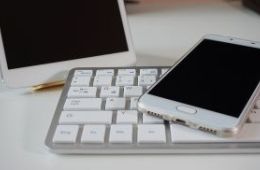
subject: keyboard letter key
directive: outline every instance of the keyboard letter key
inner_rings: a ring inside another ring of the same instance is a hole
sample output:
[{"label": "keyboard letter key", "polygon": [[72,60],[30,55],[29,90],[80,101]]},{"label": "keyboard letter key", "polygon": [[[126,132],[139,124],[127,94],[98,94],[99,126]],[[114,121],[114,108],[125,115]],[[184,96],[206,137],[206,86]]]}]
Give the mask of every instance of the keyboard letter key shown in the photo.
[{"label": "keyboard letter key", "polygon": [[116,86],[130,86],[134,84],[134,76],[119,75],[118,75],[116,79]]},{"label": "keyboard letter key", "polygon": [[125,86],[124,89],[124,97],[137,97],[142,95],[143,91],[143,87],[139,86]]},{"label": "keyboard letter key", "polygon": [[112,76],[97,76],[94,78],[93,85],[94,86],[111,86],[112,82]]},{"label": "keyboard letter key", "polygon": [[119,123],[127,124],[125,123],[133,124],[137,124],[138,120],[138,112],[135,110],[120,110],[118,111],[117,112],[117,116],[116,123],[121,124]]}]

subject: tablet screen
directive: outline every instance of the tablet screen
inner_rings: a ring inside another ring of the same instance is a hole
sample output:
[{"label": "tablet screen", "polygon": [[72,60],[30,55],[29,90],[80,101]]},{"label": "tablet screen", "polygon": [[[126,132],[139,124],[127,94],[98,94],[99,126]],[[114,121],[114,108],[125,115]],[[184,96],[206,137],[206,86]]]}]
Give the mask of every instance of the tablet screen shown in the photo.
[{"label": "tablet screen", "polygon": [[84,0],[75,0],[71,1],[57,0],[42,0],[38,1],[32,0],[1,0],[0,5],[0,25],[4,48],[7,61],[8,69],[12,69],[36,65],[83,58],[121,52],[128,51],[128,47],[121,16],[117,0],[96,0],[92,1]]}]

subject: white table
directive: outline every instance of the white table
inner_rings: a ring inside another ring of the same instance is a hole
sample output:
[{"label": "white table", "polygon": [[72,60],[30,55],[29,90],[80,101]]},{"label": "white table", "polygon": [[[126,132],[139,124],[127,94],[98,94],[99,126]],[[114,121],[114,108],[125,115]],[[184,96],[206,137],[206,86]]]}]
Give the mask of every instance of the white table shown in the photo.
[{"label": "white table", "polygon": [[[120,156],[112,155],[108,156],[78,155],[71,156],[57,155],[50,153],[44,145],[44,140],[54,112],[61,91],[61,87],[36,93],[32,92],[28,89],[19,89],[11,90],[0,86],[0,92],[0,170],[14,170],[18,169],[23,170],[55,170],[60,169],[64,170],[69,169],[85,170],[104,169],[155,169],[206,169],[217,170],[226,169],[230,170],[249,169],[251,170],[260,168],[260,154],[222,155],[223,154],[211,155],[199,155],[195,154],[189,155],[140,155]],[[141,4],[128,6],[129,19],[134,43],[138,59],[137,65],[169,65],[173,63],[193,45],[204,34],[211,33],[227,35],[260,41],[260,16],[253,12],[242,7],[239,1],[215,0],[143,0]]]}]

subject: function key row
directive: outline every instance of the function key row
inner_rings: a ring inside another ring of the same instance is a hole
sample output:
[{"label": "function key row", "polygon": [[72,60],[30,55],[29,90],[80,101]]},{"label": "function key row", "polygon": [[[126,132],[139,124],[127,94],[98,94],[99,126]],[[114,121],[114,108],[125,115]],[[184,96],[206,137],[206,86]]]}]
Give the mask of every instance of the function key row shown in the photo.
[{"label": "function key row", "polygon": [[[121,68],[123,69],[118,69],[117,72],[113,69],[97,69],[96,72],[95,76],[114,76],[116,72],[116,75],[125,75],[136,76],[138,73],[138,69],[139,71],[139,75],[153,75],[157,76],[159,74],[159,70],[157,68],[152,68],[134,69],[127,69]],[[94,71],[92,70],[75,70],[74,75],[75,76],[94,76]],[[162,68],[161,70],[160,68],[160,73],[161,75],[167,72],[168,68]]]},{"label": "function key row", "polygon": [[140,75],[136,78],[135,76],[123,75],[119,75],[115,77],[114,77],[110,75],[103,76],[96,76],[92,78],[93,77],[87,76],[75,76],[73,77],[71,82],[71,86],[92,86],[92,85],[96,87],[105,86],[113,86],[111,85],[120,86],[131,86],[135,85],[144,86],[149,86],[156,82],[156,81],[158,78],[154,75]]}]

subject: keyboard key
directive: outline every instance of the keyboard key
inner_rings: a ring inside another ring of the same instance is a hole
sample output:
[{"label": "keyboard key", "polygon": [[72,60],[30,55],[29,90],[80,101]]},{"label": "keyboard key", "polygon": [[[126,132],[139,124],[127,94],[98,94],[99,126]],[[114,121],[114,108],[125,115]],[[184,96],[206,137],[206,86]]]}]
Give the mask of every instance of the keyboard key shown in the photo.
[{"label": "keyboard key", "polygon": [[138,120],[138,112],[135,110],[121,110],[117,111],[117,116],[116,123],[120,123],[118,124],[122,123],[124,124],[126,123],[133,124],[137,124]]},{"label": "keyboard key", "polygon": [[131,97],[130,102],[130,108],[131,110],[136,109],[137,109],[137,104],[139,97]]},{"label": "keyboard key", "polygon": [[166,73],[169,69],[168,68],[165,68],[161,69],[161,75],[159,76],[161,76]]},{"label": "keyboard key", "polygon": [[132,143],[133,137],[133,129],[132,125],[111,125],[110,134],[109,142],[112,143]]},{"label": "keyboard key", "polygon": [[112,76],[97,76],[94,78],[93,85],[94,86],[111,86],[112,82]]},{"label": "keyboard key", "polygon": [[66,101],[64,105],[64,110],[100,110],[101,108],[102,99],[100,98],[69,98],[67,99],[66,100]]},{"label": "keyboard key", "polygon": [[119,97],[120,88],[115,86],[104,86],[106,87],[101,87],[101,90],[100,97]]},{"label": "keyboard key", "polygon": [[136,70],[134,69],[118,69],[118,75],[128,75],[135,76],[136,74]]},{"label": "keyboard key", "polygon": [[91,77],[93,74],[93,70],[75,70],[74,75],[75,76],[87,76]]},{"label": "keyboard key", "polygon": [[157,76],[158,72],[158,70],[156,69],[151,68],[153,69],[140,69],[140,75],[153,75]]},{"label": "keyboard key", "polygon": [[97,88],[95,87],[70,87],[69,91],[68,92],[68,97],[96,97]]},{"label": "keyboard key", "polygon": [[83,129],[81,140],[82,143],[104,143],[105,137],[106,126],[104,125],[85,125]]},{"label": "keyboard key", "polygon": [[143,92],[143,87],[139,86],[125,86],[124,89],[124,97],[130,97],[141,96]]},{"label": "keyboard key", "polygon": [[71,82],[71,86],[89,86],[91,78],[92,77],[86,76],[76,76],[75,78],[74,76]]},{"label": "keyboard key", "polygon": [[62,111],[59,121],[60,124],[88,124],[86,123],[92,124],[96,123],[97,124],[111,124],[112,120],[112,111]]},{"label": "keyboard key", "polygon": [[131,97],[130,102],[130,109],[137,109],[137,105],[139,97]]},{"label": "keyboard key", "polygon": [[75,143],[76,141],[78,131],[79,127],[78,125],[58,125],[55,132],[53,139],[53,142],[56,143]]},{"label": "keyboard key", "polygon": [[108,110],[121,110],[125,109],[126,101],[126,99],[124,98],[107,98],[106,101],[105,109]]},{"label": "keyboard key", "polygon": [[249,116],[249,118],[250,122],[255,123],[260,123],[260,109],[253,109]]},{"label": "keyboard key", "polygon": [[146,86],[146,90],[147,90],[152,86],[150,85],[148,86]]},{"label": "keyboard key", "polygon": [[114,74],[114,69],[100,69],[96,71],[96,76],[113,76]]},{"label": "keyboard key", "polygon": [[164,122],[164,120],[153,116],[151,116],[147,114],[143,114],[143,123],[146,124],[163,124]]},{"label": "keyboard key", "polygon": [[156,81],[156,77],[152,75],[141,75],[143,76],[138,76],[138,86],[148,86],[154,84]]},{"label": "keyboard key", "polygon": [[256,101],[255,106],[256,109],[260,109],[260,99]]},{"label": "keyboard key", "polygon": [[166,137],[165,130],[165,126],[160,124],[161,125],[157,124],[152,125],[144,124],[139,124],[138,127],[138,138],[137,136],[138,143],[166,143]]},{"label": "keyboard key", "polygon": [[171,124],[171,135],[172,143],[194,143],[198,142],[200,143],[204,143],[215,142],[213,143],[220,142],[260,142],[260,133],[259,135],[260,128],[260,124],[258,123],[246,123],[242,128],[240,133],[232,137],[226,138],[219,137],[215,135],[208,133],[204,132],[181,125],[175,124]]},{"label": "keyboard key", "polygon": [[130,86],[134,84],[134,76],[132,76],[120,75],[116,77],[116,86]]}]

